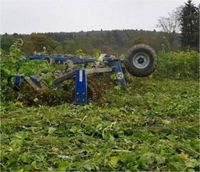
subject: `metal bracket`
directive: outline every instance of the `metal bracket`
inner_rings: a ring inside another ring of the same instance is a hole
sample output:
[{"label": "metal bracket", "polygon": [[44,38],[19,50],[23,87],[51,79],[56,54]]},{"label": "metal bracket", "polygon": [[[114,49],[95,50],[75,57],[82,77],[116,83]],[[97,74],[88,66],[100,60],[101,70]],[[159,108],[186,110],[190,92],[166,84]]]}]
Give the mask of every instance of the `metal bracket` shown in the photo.
[{"label": "metal bracket", "polygon": [[76,71],[76,76],[75,91],[75,103],[78,104],[87,104],[88,100],[87,89],[87,75],[85,70],[84,69],[80,69]]},{"label": "metal bracket", "polygon": [[87,74],[100,73],[112,72],[113,68],[112,70],[112,67],[106,67],[102,68],[98,67],[96,68],[86,69],[86,72]]},{"label": "metal bracket", "polygon": [[23,78],[23,76],[17,75],[13,77],[15,77],[15,79],[14,86],[19,88],[22,82]]},{"label": "metal bracket", "polygon": [[14,83],[13,84],[14,88],[19,90],[20,89],[20,85],[25,82],[30,86],[32,87],[34,91],[40,91],[41,89],[45,89],[49,88],[45,85],[46,84],[42,82],[35,77],[33,76],[16,75],[15,75],[11,76],[8,82],[10,82],[11,85],[12,80],[11,82],[12,77],[14,79]]},{"label": "metal bracket", "polygon": [[116,61],[112,61],[112,65],[114,66],[114,71],[117,76],[118,83],[122,86],[125,86],[126,84],[126,83],[123,72],[121,66],[121,61],[119,60],[114,60]]}]

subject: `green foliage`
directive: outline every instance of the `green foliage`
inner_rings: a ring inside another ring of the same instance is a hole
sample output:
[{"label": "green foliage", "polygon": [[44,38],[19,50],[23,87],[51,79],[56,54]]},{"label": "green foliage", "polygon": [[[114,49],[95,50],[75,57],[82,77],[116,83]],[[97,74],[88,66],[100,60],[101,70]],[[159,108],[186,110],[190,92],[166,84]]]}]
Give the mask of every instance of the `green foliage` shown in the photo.
[{"label": "green foliage", "polygon": [[179,52],[166,52],[162,51],[158,53],[158,63],[156,71],[153,73],[153,77],[159,79],[171,78],[172,79],[198,79],[199,77],[199,63],[200,57],[198,52],[197,51]]},{"label": "green foliage", "polygon": [[[22,51],[21,50],[21,46],[17,44],[17,42],[10,47],[9,52],[7,52],[1,51],[0,71],[1,75],[1,89],[4,94],[6,88],[7,82],[8,77],[16,73],[17,73],[18,70],[24,58],[24,55]],[[2,94],[1,95],[2,97]]]},{"label": "green foliage", "polygon": [[[165,35],[165,33],[153,31],[135,30],[114,30],[110,31],[91,31],[87,32],[67,33],[34,33],[30,35],[19,34],[15,34],[11,35],[5,34],[1,36],[3,45],[1,49],[8,51],[10,46],[12,45],[15,39],[22,38],[24,41],[23,50],[27,56],[36,52],[43,52],[43,47],[46,47],[48,53],[61,54],[75,54],[75,50],[82,49],[85,54],[93,55],[95,50],[98,49],[103,53],[111,54],[115,53],[120,54],[124,53],[132,46],[137,43],[145,43],[150,45],[157,50],[162,50],[162,44],[165,44],[166,41],[163,39],[163,35]],[[172,45],[175,47],[180,47],[179,44],[178,34],[174,34],[175,41],[174,39],[176,45]],[[12,38],[12,41],[8,40]]]},{"label": "green foliage", "polygon": [[95,57],[97,59],[100,57],[101,53],[102,52],[98,49],[94,49],[94,51],[92,53],[92,57]]},{"label": "green foliage", "polygon": [[181,39],[182,47],[184,48],[195,49],[197,52],[199,49],[199,8],[194,5],[192,1],[193,0],[188,0],[187,2],[182,9],[180,16],[181,30]]},{"label": "green foliage", "polygon": [[1,39],[1,48],[6,51],[9,51],[10,46],[15,42],[15,38],[11,35],[5,34],[4,35],[0,37]]},{"label": "green foliage", "polygon": [[75,55],[79,57],[84,57],[85,55],[85,54],[82,49],[79,49],[75,51]]},{"label": "green foliage", "polygon": [[1,167],[2,171],[100,171],[199,171],[199,144],[198,101],[198,81],[180,81],[166,80],[162,81],[150,79],[131,79],[127,90],[109,90],[99,102],[92,102],[85,106],[78,106],[71,104],[67,104],[51,107],[46,106],[34,107],[24,107],[16,106],[16,103],[3,103],[1,107]]},{"label": "green foliage", "polygon": [[55,69],[53,65],[52,65],[47,61],[32,60],[30,61],[24,62],[20,67],[18,71],[18,74],[22,74],[30,76],[30,75],[41,76],[45,74],[53,72]]},{"label": "green foliage", "polygon": [[[59,99],[64,104],[57,106],[48,106],[30,107],[26,106],[21,102],[1,101],[1,124],[0,128],[1,134],[1,147],[0,151],[1,161],[0,165],[2,171],[102,171],[200,171],[199,160],[199,125],[198,121],[199,113],[199,105],[198,92],[199,84],[197,80],[198,76],[198,66],[199,54],[194,51],[189,52],[160,52],[158,68],[151,78],[136,78],[127,76],[128,84],[126,91],[117,86],[112,89],[107,91],[100,100],[84,106],[79,106],[66,103],[66,101]],[[25,63],[21,63],[24,57],[18,44],[14,44],[8,53],[1,52],[2,60],[0,64],[3,75],[2,80],[2,85],[3,91],[6,87],[6,78],[10,75],[16,73],[23,73],[29,75],[37,75],[46,78],[48,74],[58,68],[61,70],[62,65],[57,66],[51,65],[44,61],[30,61]],[[67,97],[68,93],[63,90],[57,93]]]},{"label": "green foliage", "polygon": [[7,97],[9,97],[8,93],[12,94],[12,90],[8,90],[8,83],[7,81],[9,77],[16,74],[32,76],[37,76],[39,77],[48,83],[51,84],[52,80],[51,72],[55,71],[55,66],[51,65],[46,61],[40,61],[34,60],[30,61],[26,61],[23,53],[21,50],[21,45],[20,45],[16,42],[10,47],[9,52],[1,52],[0,71],[1,69],[1,88],[2,92],[1,97],[3,101]]},{"label": "green foliage", "polygon": [[48,37],[47,37],[43,34],[37,34],[33,33],[32,35],[31,33],[30,41],[33,43],[34,49],[36,52],[42,52],[44,50],[44,46],[46,48],[47,52],[52,53],[56,53],[54,52],[60,53],[64,52],[62,51],[62,47],[60,46],[58,42]]},{"label": "green foliage", "polygon": [[18,65],[19,60],[22,60],[24,57],[24,55],[22,51],[21,52],[21,48],[17,43],[13,43],[15,44],[11,45],[8,53],[4,52],[1,55],[1,64],[3,64],[2,68],[6,68],[12,71],[12,70],[16,71],[18,67],[19,63]]}]

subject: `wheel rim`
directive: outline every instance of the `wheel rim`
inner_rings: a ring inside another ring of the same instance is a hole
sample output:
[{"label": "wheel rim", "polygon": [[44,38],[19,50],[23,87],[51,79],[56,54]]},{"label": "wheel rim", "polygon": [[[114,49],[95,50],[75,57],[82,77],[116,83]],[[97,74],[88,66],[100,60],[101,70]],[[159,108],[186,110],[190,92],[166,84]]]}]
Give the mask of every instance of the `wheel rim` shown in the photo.
[{"label": "wheel rim", "polygon": [[133,56],[133,65],[137,68],[142,69],[146,68],[149,64],[150,62],[150,58],[148,54],[141,52],[137,53]]}]

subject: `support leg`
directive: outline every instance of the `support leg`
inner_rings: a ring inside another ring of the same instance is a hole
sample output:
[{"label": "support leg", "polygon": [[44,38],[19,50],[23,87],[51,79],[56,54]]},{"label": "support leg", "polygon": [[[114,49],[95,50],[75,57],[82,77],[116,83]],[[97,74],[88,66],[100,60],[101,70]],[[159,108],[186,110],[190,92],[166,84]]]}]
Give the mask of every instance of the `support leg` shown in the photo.
[{"label": "support leg", "polygon": [[85,70],[81,69],[80,69],[76,71],[76,76],[75,91],[75,103],[78,104],[85,104],[89,103],[86,101],[88,101],[87,88],[87,75]]},{"label": "support leg", "polygon": [[114,67],[115,67],[114,70],[115,74],[116,72],[118,82],[121,86],[125,86],[126,84],[126,83],[123,72],[121,66],[121,61],[114,61],[112,62]]}]

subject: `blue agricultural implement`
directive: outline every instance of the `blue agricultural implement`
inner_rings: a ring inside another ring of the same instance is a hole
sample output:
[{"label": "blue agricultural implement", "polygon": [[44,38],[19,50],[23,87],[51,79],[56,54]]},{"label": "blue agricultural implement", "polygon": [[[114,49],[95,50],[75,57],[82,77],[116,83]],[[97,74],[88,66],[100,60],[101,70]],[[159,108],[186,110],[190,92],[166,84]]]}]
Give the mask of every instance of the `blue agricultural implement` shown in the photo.
[{"label": "blue agricultural implement", "polygon": [[[133,76],[142,77],[150,75],[154,71],[156,64],[156,54],[154,50],[150,46],[143,44],[138,44],[129,49],[125,56],[123,60],[111,55],[102,54],[98,60],[94,58],[83,58],[71,56],[60,56],[34,55],[26,57],[26,61],[33,60],[47,60],[51,64],[61,64],[66,65],[66,71],[62,75],[58,77],[53,80],[53,88],[59,88],[65,81],[73,79],[75,81],[74,92],[74,104],[87,104],[89,99],[88,94],[88,81],[87,79],[89,75],[100,73],[114,73],[117,81],[120,86],[125,87],[126,83],[124,76],[124,68]],[[9,81],[14,89],[19,91],[21,87],[24,83],[28,84],[32,89],[33,92],[39,92],[44,89],[48,87],[45,83],[38,78],[34,76],[16,75],[10,76]]]}]

